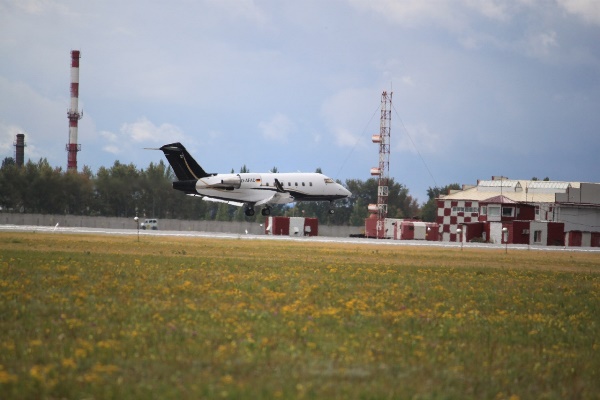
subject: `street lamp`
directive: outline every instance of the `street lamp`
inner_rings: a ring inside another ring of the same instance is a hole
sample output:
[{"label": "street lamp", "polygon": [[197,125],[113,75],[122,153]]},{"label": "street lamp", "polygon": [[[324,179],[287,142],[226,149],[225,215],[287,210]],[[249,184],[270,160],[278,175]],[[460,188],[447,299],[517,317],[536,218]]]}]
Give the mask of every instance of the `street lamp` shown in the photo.
[{"label": "street lamp", "polygon": [[140,226],[139,223],[139,219],[136,215],[134,218],[135,223],[136,221],[137,227],[137,236],[138,242],[140,241],[139,236],[139,230]]},{"label": "street lamp", "polygon": [[505,241],[505,253],[507,253],[508,241],[508,228],[506,227],[502,227],[503,237]]}]

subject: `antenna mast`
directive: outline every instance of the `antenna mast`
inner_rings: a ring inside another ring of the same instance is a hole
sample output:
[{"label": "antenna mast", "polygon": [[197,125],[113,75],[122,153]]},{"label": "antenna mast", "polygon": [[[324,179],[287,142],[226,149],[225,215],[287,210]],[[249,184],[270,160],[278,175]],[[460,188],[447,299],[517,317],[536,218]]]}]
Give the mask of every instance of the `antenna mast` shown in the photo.
[{"label": "antenna mast", "polygon": [[389,171],[391,120],[392,98],[393,93],[384,91],[381,98],[380,134],[372,136],[372,141],[379,144],[379,163],[377,168],[371,168],[371,175],[379,177],[378,182],[378,192],[376,209],[370,206],[369,209],[377,213],[377,238],[381,237],[385,234],[384,229],[384,222],[387,217],[389,189]]}]

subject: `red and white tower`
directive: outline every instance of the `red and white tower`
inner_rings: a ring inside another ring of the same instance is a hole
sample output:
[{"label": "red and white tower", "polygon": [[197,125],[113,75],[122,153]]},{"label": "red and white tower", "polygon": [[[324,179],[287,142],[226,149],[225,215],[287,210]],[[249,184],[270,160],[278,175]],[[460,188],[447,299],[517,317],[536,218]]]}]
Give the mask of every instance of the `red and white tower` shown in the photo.
[{"label": "red and white tower", "polygon": [[372,136],[372,141],[379,144],[379,162],[378,167],[371,169],[371,175],[379,177],[378,182],[378,196],[376,205],[369,205],[369,211],[377,214],[377,238],[384,234],[384,222],[387,217],[389,189],[389,169],[390,147],[391,119],[392,97],[392,93],[388,93],[383,91],[381,99],[380,134]]},{"label": "red and white tower", "polygon": [[69,123],[69,141],[66,146],[66,150],[68,153],[68,158],[67,171],[77,171],[77,152],[81,150],[81,145],[77,143],[78,139],[78,122],[84,114],[78,110],[79,84],[79,68],[80,50],[71,50],[71,77],[70,92],[71,96],[70,103],[70,107],[67,112]]}]

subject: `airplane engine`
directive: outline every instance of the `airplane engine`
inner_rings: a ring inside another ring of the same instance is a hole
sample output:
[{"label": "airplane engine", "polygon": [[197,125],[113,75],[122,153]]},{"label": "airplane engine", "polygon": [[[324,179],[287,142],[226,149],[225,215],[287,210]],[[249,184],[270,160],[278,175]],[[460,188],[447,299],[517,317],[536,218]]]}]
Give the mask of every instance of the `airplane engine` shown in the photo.
[{"label": "airplane engine", "polygon": [[228,174],[224,175],[216,175],[200,179],[196,185],[200,188],[210,188],[232,190],[240,188],[241,184],[241,180],[239,176],[235,175]]},{"label": "airplane engine", "polygon": [[221,179],[221,184],[228,187],[232,187],[236,189],[240,188],[241,184],[241,179],[239,175],[233,177]]}]

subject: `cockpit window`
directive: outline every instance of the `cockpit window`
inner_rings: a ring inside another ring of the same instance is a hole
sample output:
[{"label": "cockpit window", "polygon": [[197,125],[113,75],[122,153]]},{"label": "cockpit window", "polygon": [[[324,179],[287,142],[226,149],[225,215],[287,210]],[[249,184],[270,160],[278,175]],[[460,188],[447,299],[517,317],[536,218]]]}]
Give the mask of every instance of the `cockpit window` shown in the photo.
[{"label": "cockpit window", "polygon": [[325,178],[324,180],[326,184],[334,183],[333,179],[329,178]]}]

